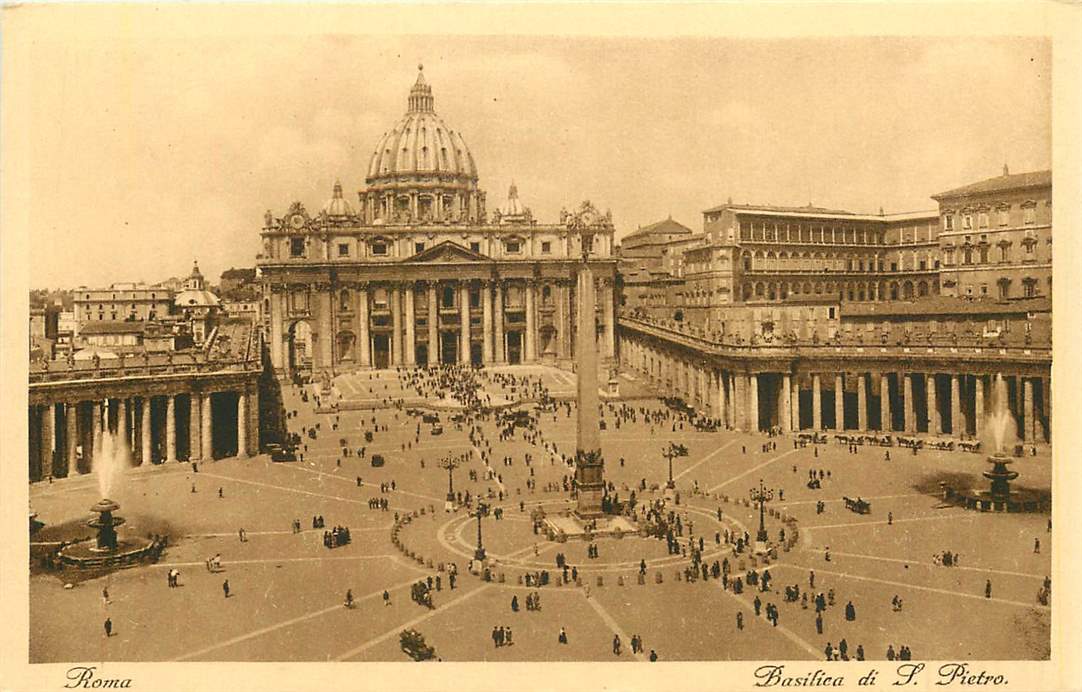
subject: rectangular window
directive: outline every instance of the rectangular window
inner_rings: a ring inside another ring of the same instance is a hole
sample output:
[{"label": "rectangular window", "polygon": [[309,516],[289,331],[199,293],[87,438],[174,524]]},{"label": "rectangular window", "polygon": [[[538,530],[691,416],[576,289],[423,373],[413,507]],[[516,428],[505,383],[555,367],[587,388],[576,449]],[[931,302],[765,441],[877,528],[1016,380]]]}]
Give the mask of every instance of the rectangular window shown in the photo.
[{"label": "rectangular window", "polygon": [[947,231],[952,231],[954,228],[954,219],[953,215],[948,214],[944,216],[944,229]]},{"label": "rectangular window", "polygon": [[968,214],[963,216],[963,229],[968,230],[972,228],[972,216]]},{"label": "rectangular window", "polygon": [[475,252],[476,253],[480,253],[480,243],[475,241],[469,243],[471,251]]},{"label": "rectangular window", "polygon": [[547,241],[541,242],[541,250],[542,254],[551,254],[551,242]]},{"label": "rectangular window", "polygon": [[291,238],[290,243],[290,253],[292,257],[303,257],[305,252],[305,243],[303,238]]},{"label": "rectangular window", "polygon": [[999,226],[1007,226],[1009,222],[1009,209],[1001,209],[998,213],[998,222]]},{"label": "rectangular window", "polygon": [[979,214],[978,220],[980,228],[987,228],[989,225],[989,213],[983,212]]},{"label": "rectangular window", "polygon": [[515,241],[507,241],[505,246],[508,253],[513,254],[518,254],[521,250],[521,246],[519,242]]},{"label": "rectangular window", "polygon": [[371,244],[371,251],[374,256],[383,256],[387,255],[387,247],[386,243],[380,242]]},{"label": "rectangular window", "polygon": [[1033,255],[1036,244],[1035,242],[1030,242],[1025,245],[1027,255]]},{"label": "rectangular window", "polygon": [[1023,220],[1025,225],[1031,225],[1035,224],[1035,207],[1027,207],[1023,209]]},{"label": "rectangular window", "polygon": [[415,254],[419,254],[424,251],[425,247],[425,242],[414,242],[414,250]]},{"label": "rectangular window", "polygon": [[988,294],[987,285],[981,285],[980,290],[981,295],[983,296]]},{"label": "rectangular window", "polygon": [[338,256],[343,257],[347,257],[349,254],[349,245],[346,243],[339,243],[338,246]]}]

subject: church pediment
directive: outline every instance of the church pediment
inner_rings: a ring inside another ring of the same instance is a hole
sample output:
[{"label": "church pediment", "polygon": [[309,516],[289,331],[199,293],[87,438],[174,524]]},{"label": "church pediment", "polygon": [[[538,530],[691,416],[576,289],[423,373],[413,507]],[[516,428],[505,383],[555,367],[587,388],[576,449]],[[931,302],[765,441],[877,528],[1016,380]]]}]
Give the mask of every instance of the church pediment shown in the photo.
[{"label": "church pediment", "polygon": [[450,263],[473,262],[492,262],[491,258],[450,241],[444,241],[436,245],[408,258],[402,261],[410,263]]}]

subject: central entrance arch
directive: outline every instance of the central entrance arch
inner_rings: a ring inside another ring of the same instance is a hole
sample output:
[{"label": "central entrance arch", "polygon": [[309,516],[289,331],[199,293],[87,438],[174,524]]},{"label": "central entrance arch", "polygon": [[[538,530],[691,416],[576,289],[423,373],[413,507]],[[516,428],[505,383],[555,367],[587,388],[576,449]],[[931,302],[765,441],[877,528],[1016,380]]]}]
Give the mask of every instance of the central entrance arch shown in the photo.
[{"label": "central entrance arch", "polygon": [[288,359],[289,372],[310,371],[312,364],[312,331],[308,320],[298,320],[291,325],[287,333]]}]

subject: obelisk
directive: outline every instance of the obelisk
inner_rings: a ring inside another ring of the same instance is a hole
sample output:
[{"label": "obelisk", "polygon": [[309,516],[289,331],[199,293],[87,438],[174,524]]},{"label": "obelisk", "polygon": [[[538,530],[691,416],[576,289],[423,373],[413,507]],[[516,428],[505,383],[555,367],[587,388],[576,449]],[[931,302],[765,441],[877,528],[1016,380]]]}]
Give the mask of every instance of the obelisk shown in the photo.
[{"label": "obelisk", "polygon": [[[575,355],[577,374],[577,412],[576,467],[577,504],[576,513],[580,518],[594,518],[602,515],[602,498],[604,493],[603,462],[600,443],[597,340],[595,308],[596,296],[593,273],[588,263],[588,257],[592,236],[589,228],[581,228],[583,247],[583,261],[579,266],[577,280],[577,326]],[[579,224],[583,224],[584,219],[578,218]]]}]

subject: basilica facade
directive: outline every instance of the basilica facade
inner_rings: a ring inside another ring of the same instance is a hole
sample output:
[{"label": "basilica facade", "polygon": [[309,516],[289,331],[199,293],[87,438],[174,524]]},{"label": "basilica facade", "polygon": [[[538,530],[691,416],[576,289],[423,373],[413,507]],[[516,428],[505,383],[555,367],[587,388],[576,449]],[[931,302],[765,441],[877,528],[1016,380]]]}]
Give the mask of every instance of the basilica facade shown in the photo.
[{"label": "basilica facade", "polygon": [[[505,205],[490,212],[473,157],[460,132],[449,128],[436,113],[432,90],[420,72],[409,94],[407,113],[377,142],[354,208],[337,182],[331,197],[318,213],[310,213],[301,202],[294,202],[281,217],[267,211],[262,232],[262,250],[257,259],[263,290],[265,330],[274,367],[279,374],[460,363],[480,365],[536,363],[570,366],[574,359],[575,291],[577,269],[583,262],[581,234],[569,230],[566,210],[557,224],[540,224],[522,203],[512,182]],[[615,272],[611,214],[599,214],[586,202],[582,208],[593,233],[588,262],[598,280],[597,326],[601,361],[611,365],[615,356]]]}]

